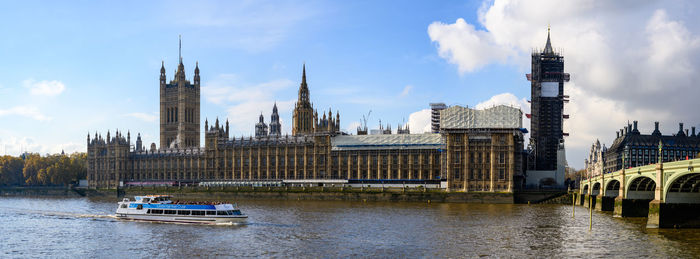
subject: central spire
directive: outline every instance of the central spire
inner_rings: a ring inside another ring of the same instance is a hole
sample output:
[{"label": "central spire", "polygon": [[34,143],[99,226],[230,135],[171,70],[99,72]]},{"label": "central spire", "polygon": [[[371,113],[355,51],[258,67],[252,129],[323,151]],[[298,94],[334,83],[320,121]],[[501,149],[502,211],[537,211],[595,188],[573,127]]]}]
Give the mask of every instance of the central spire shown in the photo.
[{"label": "central spire", "polygon": [[299,90],[299,96],[298,105],[307,105],[308,102],[309,104],[309,91],[308,86],[306,81],[305,64],[305,62],[303,66],[302,79]]},{"label": "central spire", "polygon": [[550,34],[550,26],[548,25],[547,39],[545,48],[543,53],[546,54],[554,54],[554,52],[551,45]]},{"label": "central spire", "polygon": [[182,63],[181,48],[181,35],[179,35],[179,61],[181,65]]},{"label": "central spire", "polygon": [[301,85],[306,87],[306,81],[305,66],[305,62],[303,65],[302,81]]}]

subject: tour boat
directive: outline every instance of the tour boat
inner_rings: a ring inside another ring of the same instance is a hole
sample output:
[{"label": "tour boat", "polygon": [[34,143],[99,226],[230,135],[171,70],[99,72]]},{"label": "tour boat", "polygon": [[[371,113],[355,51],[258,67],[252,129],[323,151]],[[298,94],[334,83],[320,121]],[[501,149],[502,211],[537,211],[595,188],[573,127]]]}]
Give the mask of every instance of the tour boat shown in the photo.
[{"label": "tour boat", "polygon": [[166,195],[146,195],[144,196],[135,196],[135,201],[130,201],[127,197],[118,203],[118,207],[116,213],[116,217],[122,219],[165,222],[192,223],[216,224],[227,223],[237,223],[244,222],[249,216],[242,214],[235,204],[204,203],[200,202],[174,202],[171,200],[172,196]]}]

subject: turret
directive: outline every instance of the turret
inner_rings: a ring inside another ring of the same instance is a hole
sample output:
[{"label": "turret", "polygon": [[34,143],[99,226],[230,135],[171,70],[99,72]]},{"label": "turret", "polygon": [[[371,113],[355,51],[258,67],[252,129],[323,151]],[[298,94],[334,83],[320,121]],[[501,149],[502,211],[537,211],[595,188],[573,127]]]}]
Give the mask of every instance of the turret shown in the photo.
[{"label": "turret", "polygon": [[205,122],[204,129],[206,133],[209,129],[208,128],[208,121],[205,117]]},{"label": "turret", "polygon": [[162,65],[160,71],[160,84],[161,86],[165,86],[166,82],[166,71],[164,67],[164,61],[162,61]]},{"label": "turret", "polygon": [[228,139],[229,137],[229,122],[227,117],[225,129],[226,138]]},{"label": "turret", "polygon": [[683,122],[679,123],[679,130],[677,134],[679,136],[685,136],[685,135],[683,127],[683,123],[681,123]]},{"label": "turret", "polygon": [[194,72],[194,83],[196,87],[199,87],[200,85],[200,78],[198,65],[198,61],[197,60],[196,65]]},{"label": "turret", "polygon": [[136,150],[138,151],[142,151],[143,149],[142,139],[141,138],[140,133],[138,133],[136,143]]},{"label": "turret", "polygon": [[651,135],[657,136],[661,136],[661,132],[659,130],[659,123],[657,120],[655,123],[654,121],[655,127],[655,128]]}]

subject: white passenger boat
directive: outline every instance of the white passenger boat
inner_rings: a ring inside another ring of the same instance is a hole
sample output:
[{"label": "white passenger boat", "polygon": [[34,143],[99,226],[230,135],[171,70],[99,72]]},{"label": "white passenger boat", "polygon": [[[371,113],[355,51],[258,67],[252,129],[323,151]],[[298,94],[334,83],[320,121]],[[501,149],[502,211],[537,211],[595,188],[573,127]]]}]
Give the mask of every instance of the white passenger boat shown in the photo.
[{"label": "white passenger boat", "polygon": [[202,203],[190,202],[174,202],[171,200],[172,196],[166,195],[147,195],[145,196],[135,196],[135,201],[131,201],[127,198],[118,203],[118,207],[116,213],[117,218],[124,219],[165,222],[198,223],[211,224],[244,222],[248,216],[241,213],[235,204]]}]

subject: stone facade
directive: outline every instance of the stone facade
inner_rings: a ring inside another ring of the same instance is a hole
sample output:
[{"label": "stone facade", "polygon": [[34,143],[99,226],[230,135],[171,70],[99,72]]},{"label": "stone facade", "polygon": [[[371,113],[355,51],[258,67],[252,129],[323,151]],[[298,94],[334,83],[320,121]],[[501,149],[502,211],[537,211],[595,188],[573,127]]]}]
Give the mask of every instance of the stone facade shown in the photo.
[{"label": "stone facade", "polygon": [[[453,106],[441,111],[441,132],[445,135],[447,152],[444,167],[447,173],[448,188],[451,190],[468,191],[512,192],[514,187],[513,180],[515,176],[522,174],[522,158],[521,153],[523,146],[522,112],[516,108],[501,105],[483,110],[476,110],[458,106]],[[501,119],[510,117],[515,119],[505,121]]]},{"label": "stone facade", "polygon": [[[306,183],[340,179],[357,181],[423,184],[434,184],[446,179],[451,191],[475,191],[512,192],[512,177],[522,172],[519,153],[522,149],[522,134],[520,117],[514,122],[506,122],[502,125],[517,125],[512,128],[445,128],[438,134],[410,134],[407,126],[399,127],[402,134],[350,135],[340,131],[340,113],[314,111],[311,104],[304,66],[299,91],[299,98],[294,110],[293,135],[282,135],[276,104],[268,128],[261,114],[255,137],[234,137],[230,135],[228,121],[222,126],[217,118],[211,126],[205,118],[203,147],[190,145],[188,140],[185,144],[163,145],[158,149],[154,143],[147,150],[139,134],[135,147],[131,147],[130,132],[124,137],[120,131],[113,136],[108,132],[106,139],[97,133],[93,136],[88,135],[88,186],[92,188],[115,188],[122,184],[143,184],[182,185],[206,182],[235,181],[239,182],[297,180]],[[165,107],[166,124],[161,123],[161,129],[166,128],[165,137],[172,142],[180,128],[172,127],[169,109],[180,107],[170,101],[171,95],[161,95],[161,107]],[[177,72],[177,79],[166,85],[165,89],[196,89],[198,98],[199,79],[196,75],[195,84],[184,84],[184,72]],[[522,114],[518,108],[496,107],[499,111]],[[180,136],[190,136],[199,132],[185,127]],[[452,120],[442,125],[462,125]],[[161,83],[165,75],[161,71]],[[175,115],[183,110],[175,109]],[[503,118],[496,118],[502,124]],[[198,113],[191,118],[199,118]]]},{"label": "stone facade", "polygon": [[604,144],[601,146],[599,139],[594,144],[593,143],[589,152],[588,158],[585,159],[584,163],[584,167],[586,171],[587,178],[594,177],[601,175],[603,171],[605,163],[605,153],[607,149]]},{"label": "stone facade", "polygon": [[[610,173],[625,168],[635,167],[645,165],[654,164],[661,160],[661,162],[669,162],[696,158],[700,150],[700,136],[696,135],[695,127],[692,127],[690,132],[683,128],[683,123],[679,123],[679,131],[672,135],[662,135],[659,129],[659,123],[655,121],[655,130],[650,134],[641,134],[637,127],[638,122],[634,120],[633,124],[628,124],[622,129],[616,132],[616,137],[611,146],[606,150],[605,157],[604,173]],[[662,146],[661,156],[659,158],[659,146],[660,142]]]},{"label": "stone facade", "polygon": [[192,83],[186,79],[184,65],[181,57],[173,80],[166,82],[166,71],[163,63],[160,72],[160,149],[179,147],[200,147],[200,74],[197,61],[194,72],[194,79]]}]

